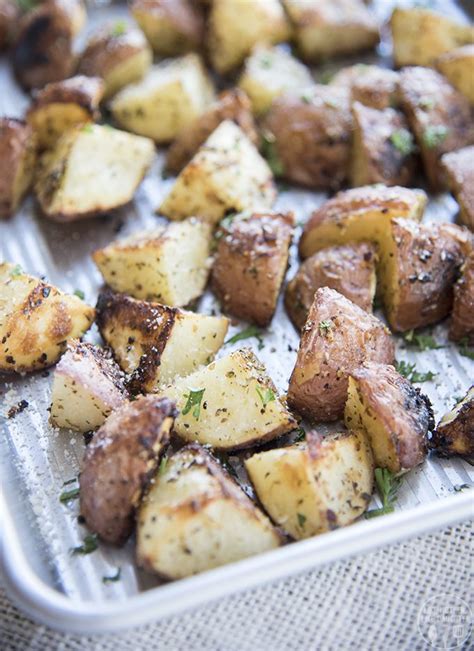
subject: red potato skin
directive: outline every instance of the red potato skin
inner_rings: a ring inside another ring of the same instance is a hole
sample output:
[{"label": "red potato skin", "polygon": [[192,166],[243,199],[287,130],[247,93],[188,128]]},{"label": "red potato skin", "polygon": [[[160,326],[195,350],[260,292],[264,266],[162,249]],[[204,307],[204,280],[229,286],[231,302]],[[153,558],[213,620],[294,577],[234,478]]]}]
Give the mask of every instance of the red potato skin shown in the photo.
[{"label": "red potato skin", "polygon": [[462,274],[454,288],[454,300],[450,327],[449,332],[449,338],[454,341],[463,341],[470,345],[474,345],[474,251],[472,251],[466,261],[462,268]]},{"label": "red potato skin", "polygon": [[[472,386],[462,401],[463,403],[455,417],[452,421],[444,424],[440,421],[429,443],[429,448],[434,449],[439,456],[448,457],[458,455],[466,457],[472,462],[474,462],[474,386]],[[457,405],[453,408],[456,409]]]},{"label": "red potato skin", "polygon": [[472,231],[474,231],[474,146],[470,146],[444,155],[441,160],[447,177],[448,185],[460,207],[460,213],[461,221]]},{"label": "red potato skin", "polygon": [[373,65],[355,64],[355,65],[345,68],[338,72],[329,84],[344,87],[350,89],[352,101],[361,103],[365,106],[381,110],[399,105],[399,90],[398,86],[399,76],[399,72]]},{"label": "red potato skin", "polygon": [[[27,156],[32,166],[36,157],[35,151],[36,145],[31,127],[23,121],[12,118],[2,118],[0,121],[0,219],[6,219],[12,216],[17,207],[14,203],[13,188],[21,159]],[[30,169],[31,179],[34,173]]]}]

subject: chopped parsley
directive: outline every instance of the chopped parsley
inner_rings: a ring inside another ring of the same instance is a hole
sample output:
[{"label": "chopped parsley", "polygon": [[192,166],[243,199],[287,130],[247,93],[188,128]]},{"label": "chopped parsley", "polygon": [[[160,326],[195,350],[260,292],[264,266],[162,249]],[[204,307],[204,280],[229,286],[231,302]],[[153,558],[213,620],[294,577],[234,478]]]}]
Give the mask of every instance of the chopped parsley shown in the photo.
[{"label": "chopped parsley", "polygon": [[77,481],[77,478],[73,478],[69,480],[63,482],[63,486],[65,486],[73,483]]},{"label": "chopped parsley", "polygon": [[261,329],[254,325],[252,325],[237,333],[224,342],[227,344],[233,344],[246,339],[254,337],[258,340],[258,349],[260,350],[264,347],[263,340],[263,334]]},{"label": "chopped parsley", "polygon": [[327,336],[331,329],[334,325],[332,321],[330,320],[322,320],[324,321],[320,321],[318,326],[320,335],[323,336]]},{"label": "chopped parsley", "polygon": [[181,413],[184,415],[188,414],[192,410],[192,415],[197,421],[200,416],[201,404],[203,396],[205,389],[201,389],[197,390],[190,390],[188,394],[184,396],[188,399]]},{"label": "chopped parsley", "polygon": [[276,176],[282,176],[284,173],[284,167],[282,162],[279,157],[275,143],[276,141],[275,136],[271,133],[267,131],[262,133],[262,153],[268,164],[272,172]]},{"label": "chopped parsley", "polygon": [[64,491],[60,494],[59,501],[64,504],[65,504],[79,497],[79,488],[75,488],[73,489]]},{"label": "chopped parsley", "polygon": [[459,352],[461,355],[466,357],[472,360],[474,360],[474,349],[468,347],[468,341],[467,337],[465,337],[459,341]]},{"label": "chopped parsley", "polygon": [[115,575],[109,576],[104,576],[101,581],[105,584],[106,584],[119,581],[121,577],[121,567],[118,567]]},{"label": "chopped parsley", "polygon": [[423,134],[423,141],[426,146],[431,149],[438,147],[445,139],[449,133],[449,129],[443,125],[437,125],[433,126],[430,126],[426,128]]},{"label": "chopped parsley", "polygon": [[122,21],[117,21],[113,27],[111,32],[112,36],[117,37],[121,36],[126,32],[127,28],[127,24],[125,21],[121,20]]},{"label": "chopped parsley", "polygon": [[166,470],[166,469],[168,462],[168,457],[164,455],[160,461],[158,473],[159,476],[163,475]]},{"label": "chopped parsley", "polygon": [[92,133],[93,131],[93,126],[91,123],[87,123],[89,124],[85,124],[82,128],[81,131],[87,133]]},{"label": "chopped parsley", "polygon": [[407,156],[414,152],[415,148],[413,137],[410,131],[406,129],[402,128],[393,132],[390,137],[390,141],[395,148],[404,156]]},{"label": "chopped parsley", "polygon": [[368,511],[365,515],[366,518],[371,518],[390,513],[394,511],[394,505],[399,487],[401,482],[401,478],[394,475],[391,471],[386,468],[375,468],[375,479],[377,487],[382,503],[382,507]]},{"label": "chopped parsley", "polygon": [[323,72],[322,72],[318,79],[319,83],[326,85],[330,83],[333,78],[335,74],[333,70],[327,70]]},{"label": "chopped parsley", "polygon": [[275,401],[276,398],[274,393],[272,389],[267,387],[263,393],[257,385],[256,390],[256,391],[262,403],[264,409],[266,407],[269,402]]},{"label": "chopped parsley", "polygon": [[16,277],[22,274],[23,272],[21,265],[17,264],[11,269],[9,273],[10,277]]},{"label": "chopped parsley", "polygon": [[84,292],[83,291],[79,289],[75,289],[73,293],[73,294],[79,298],[79,299],[84,300],[85,296]]},{"label": "chopped parsley", "polygon": [[94,552],[98,547],[98,538],[97,534],[88,534],[84,539],[82,545],[72,548],[71,551],[72,555],[85,555]]},{"label": "chopped parsley", "polygon": [[304,528],[306,520],[307,519],[305,515],[300,513],[297,513],[298,524],[300,528]]},{"label": "chopped parsley", "polygon": [[430,371],[424,373],[416,371],[416,367],[414,363],[410,363],[403,360],[397,361],[395,366],[397,371],[404,377],[413,383],[421,383],[433,380],[438,374]]},{"label": "chopped parsley", "polygon": [[444,346],[437,343],[435,339],[431,335],[427,335],[417,334],[414,330],[410,330],[403,335],[404,341],[411,347],[416,347],[422,352],[426,350],[434,350],[444,348]]},{"label": "chopped parsley", "polygon": [[297,443],[305,440],[306,438],[306,431],[301,427],[295,430],[296,435],[293,441],[293,443]]}]

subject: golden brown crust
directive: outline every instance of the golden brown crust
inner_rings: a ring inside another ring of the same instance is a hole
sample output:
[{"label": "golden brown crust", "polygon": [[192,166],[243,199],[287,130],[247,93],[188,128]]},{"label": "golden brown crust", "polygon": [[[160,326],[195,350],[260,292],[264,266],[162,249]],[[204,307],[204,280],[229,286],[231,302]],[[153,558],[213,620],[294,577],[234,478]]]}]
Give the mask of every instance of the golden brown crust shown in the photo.
[{"label": "golden brown crust", "polygon": [[103,81],[98,77],[89,77],[82,75],[78,75],[68,79],[49,83],[40,90],[35,92],[33,97],[33,101],[28,111],[29,114],[36,109],[52,103],[74,103],[85,109],[93,119],[97,119],[98,115],[98,107],[102,98],[103,90]]},{"label": "golden brown crust", "polygon": [[458,455],[465,456],[472,461],[474,458],[474,386],[471,386],[465,397],[455,405],[452,411],[447,413],[442,419],[438,425],[429,444],[430,448],[434,449],[441,456],[448,456]]},{"label": "golden brown crust", "polygon": [[461,270],[461,276],[454,288],[454,298],[449,335],[450,339],[457,341],[463,341],[470,345],[474,345],[474,250],[465,262]]},{"label": "golden brown crust", "polygon": [[[12,118],[0,118],[0,219],[11,217],[32,181],[36,156],[35,148],[35,142],[31,128],[25,122]],[[25,180],[18,189],[18,174]]]},{"label": "golden brown crust", "polygon": [[459,205],[461,221],[474,232],[474,146],[469,146],[442,156],[441,162],[447,176],[448,186],[453,193]]},{"label": "golden brown crust", "polygon": [[357,64],[356,65],[344,68],[335,75],[329,85],[343,86],[350,90],[352,102],[356,101],[368,107],[381,110],[399,105],[399,73],[389,69],[373,65]]}]

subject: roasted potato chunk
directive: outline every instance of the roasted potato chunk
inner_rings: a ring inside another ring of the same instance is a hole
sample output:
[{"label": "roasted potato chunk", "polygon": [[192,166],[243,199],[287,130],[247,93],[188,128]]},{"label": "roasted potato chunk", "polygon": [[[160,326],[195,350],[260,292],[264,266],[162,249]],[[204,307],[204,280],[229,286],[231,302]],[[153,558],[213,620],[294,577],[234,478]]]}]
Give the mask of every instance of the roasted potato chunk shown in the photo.
[{"label": "roasted potato chunk", "polygon": [[361,0],[317,0],[317,2],[308,2],[308,0],[284,0],[284,4],[294,28],[297,46],[303,58],[311,60],[318,60],[344,54],[349,54],[372,48],[379,42],[379,28],[376,20]]},{"label": "roasted potato chunk", "polygon": [[289,406],[311,421],[334,421],[342,416],[347,395],[348,376],[363,363],[367,361],[390,363],[394,361],[394,343],[387,328],[373,315],[369,314],[334,290],[326,287],[317,290],[302,335],[295,366],[290,379],[288,394],[288,402]]},{"label": "roasted potato chunk", "polygon": [[52,150],[43,154],[36,178],[35,189],[43,214],[54,221],[69,222],[105,213],[113,209],[127,204],[132,198],[137,188],[154,157],[154,146],[151,140],[123,132],[106,126],[87,124],[70,130],[63,136]]},{"label": "roasted potato chunk", "polygon": [[192,218],[180,222],[168,224],[150,231],[136,233],[124,239],[113,242],[104,248],[95,251],[92,256],[108,285],[116,291],[126,293],[136,298],[157,301],[171,306],[180,307],[188,305],[203,293],[207,282],[211,264],[210,256],[212,231],[210,225],[198,219]]},{"label": "roasted potato chunk", "polygon": [[363,431],[351,431],[322,437],[313,432],[308,433],[311,439],[307,442],[257,453],[245,461],[245,467],[261,503],[274,522],[280,526],[295,539],[307,538],[351,523],[365,511],[370,501],[373,488],[373,465],[372,454]]},{"label": "roasted potato chunk", "polygon": [[441,56],[436,62],[437,69],[447,78],[449,82],[467,98],[474,105],[474,77],[473,73],[474,65],[474,45],[470,44],[450,51]]},{"label": "roasted potato chunk", "polygon": [[49,367],[57,361],[66,348],[68,339],[81,336],[88,330],[94,319],[94,309],[75,296],[65,294],[50,284],[23,272],[18,265],[5,262],[0,264],[0,371],[21,373]]},{"label": "roasted potato chunk", "polygon": [[279,47],[257,46],[245,62],[244,70],[239,81],[239,85],[247,94],[251,100],[254,113],[258,116],[267,112],[275,98],[287,93],[293,93],[315,85],[309,69],[286,50]]},{"label": "roasted potato chunk", "polygon": [[12,118],[0,118],[0,219],[9,218],[14,214],[20,203],[32,184],[36,159],[36,141],[31,128],[25,122]]},{"label": "roasted potato chunk", "polygon": [[7,49],[9,47],[13,40],[20,11],[17,3],[13,0],[2,0],[0,3],[0,51]]},{"label": "roasted potato chunk", "polygon": [[326,202],[312,214],[306,223],[299,244],[299,251],[302,258],[306,258],[322,248],[353,242],[365,241],[382,242],[392,217],[406,218],[418,221],[421,220],[427,200],[426,194],[420,190],[413,190],[400,187],[367,186],[341,192]]},{"label": "roasted potato chunk", "polygon": [[228,320],[224,317],[210,316],[189,312],[155,303],[149,303],[105,290],[99,297],[97,307],[97,323],[103,339],[111,348],[118,363],[130,376],[129,384],[133,391],[156,392],[161,385],[172,382],[177,376],[182,377],[191,374],[201,366],[209,363],[223,343],[228,327]]},{"label": "roasted potato chunk", "polygon": [[454,287],[454,299],[449,334],[450,339],[456,341],[463,341],[470,345],[474,345],[474,251],[472,251],[461,269],[461,276]]},{"label": "roasted potato chunk", "polygon": [[393,366],[376,363],[367,363],[351,372],[349,379],[348,394],[344,414],[345,426],[351,429],[361,429],[366,432],[373,452],[375,466],[388,469],[396,474],[413,468],[423,462],[427,452],[426,441],[427,433],[434,428],[433,413],[429,399],[397,372]]},{"label": "roasted potato chunk", "polygon": [[357,101],[364,105],[372,108],[381,110],[398,106],[399,102],[399,90],[398,86],[399,78],[399,73],[395,71],[375,65],[360,64],[356,64],[352,66],[343,68],[330,80],[330,86],[339,86],[347,88],[351,95],[352,101]]},{"label": "roasted potato chunk", "polygon": [[441,456],[450,456],[459,455],[464,456],[471,460],[474,459],[474,384],[468,391],[465,397],[458,402],[451,411],[445,414],[439,423],[429,443],[430,448],[435,450]]},{"label": "roasted potato chunk", "polygon": [[102,425],[110,413],[120,407],[127,399],[123,372],[106,351],[96,346],[76,340],[70,340],[66,351],[55,368],[53,383],[50,416],[50,422],[55,426],[85,432],[96,429]]},{"label": "roasted potato chunk", "polygon": [[107,26],[102,27],[91,35],[80,58],[78,72],[83,75],[102,78],[104,83],[104,99],[108,99],[129,84],[139,81],[146,73],[152,62],[152,53],[142,32],[135,27],[121,20]]},{"label": "roasted potato chunk", "polygon": [[87,77],[79,75],[66,80],[50,83],[35,94],[33,102],[27,113],[27,120],[34,132],[40,149],[53,148],[64,132],[73,127],[78,125],[96,121],[100,115],[98,108],[103,95],[104,88],[102,80],[97,77]]},{"label": "roasted potato chunk", "polygon": [[58,81],[67,78],[73,73],[76,63],[73,47],[74,38],[85,22],[85,12],[81,0],[48,0],[38,4],[24,14],[19,21],[16,39],[12,50],[11,59],[18,82],[26,89],[39,88],[50,82]]},{"label": "roasted potato chunk", "polygon": [[390,20],[393,42],[393,54],[395,65],[399,67],[412,65],[421,66],[432,66],[439,56],[458,47],[472,42],[474,38],[474,29],[469,25],[459,23],[449,18],[430,10],[417,7],[404,8],[396,7]]},{"label": "roasted potato chunk", "polygon": [[418,67],[403,69],[400,74],[400,87],[402,106],[406,114],[411,129],[414,134],[419,147],[426,175],[433,189],[439,191],[444,189],[446,184],[440,159],[443,154],[474,143],[474,130],[473,113],[467,99],[447,82],[447,80],[434,70]]},{"label": "roasted potato chunk", "polygon": [[172,220],[181,220],[191,215],[199,216],[213,224],[217,223],[228,213],[249,210],[266,210],[271,208],[276,196],[276,192],[270,168],[245,133],[230,120],[224,120],[209,137],[179,175],[169,194],[157,211]]},{"label": "roasted potato chunk", "polygon": [[376,284],[375,269],[375,264],[377,257],[375,245],[367,242],[358,243],[326,248],[316,253],[303,262],[293,279],[288,283],[285,294],[285,306],[289,317],[298,330],[302,329],[307,319],[310,308],[313,302],[316,290],[322,287],[328,287],[337,291],[367,312],[372,312],[372,307]]},{"label": "roasted potato chunk", "polygon": [[294,220],[293,213],[249,213],[241,214],[223,221],[217,233],[217,249],[211,277],[212,288],[218,299],[224,312],[263,327],[267,326],[272,320],[286,270]]},{"label": "roasted potato chunk", "polygon": [[367,107],[358,102],[354,102],[352,109],[354,124],[352,156],[350,176],[352,187],[381,183],[388,186],[398,185],[406,186],[411,184],[415,167],[415,149],[414,140],[407,123],[402,113],[390,108],[380,110]]},{"label": "roasted potato chunk", "polygon": [[123,544],[132,532],[134,524],[135,509],[139,504],[142,492],[155,470],[162,454],[169,441],[169,433],[176,411],[173,404],[169,400],[153,396],[142,396],[133,401],[122,406],[111,414],[95,435],[86,449],[79,478],[80,490],[80,510],[88,528],[98,534],[102,540],[117,545]]},{"label": "roasted potato chunk", "polygon": [[210,454],[202,446],[188,445],[168,459],[164,470],[156,475],[154,483],[143,501],[138,514],[137,543],[137,556],[139,564],[167,579],[178,579],[278,547],[283,539],[268,519]]},{"label": "roasted potato chunk", "polygon": [[227,73],[239,66],[250,53],[256,44],[274,44],[287,40],[290,35],[290,30],[283,8],[278,0],[271,0],[255,3],[244,0],[221,0],[212,3],[208,20],[208,37],[209,57],[214,68],[220,73]]},{"label": "roasted potato chunk", "polygon": [[204,20],[199,8],[193,0],[133,0],[130,7],[132,15],[144,33],[154,52],[159,55],[166,56],[176,56],[194,50],[200,49],[203,41],[204,33]]},{"label": "roasted potato chunk", "polygon": [[446,174],[448,185],[459,205],[460,211],[460,220],[474,232],[474,167],[473,163],[474,157],[474,146],[470,146],[444,155],[441,160],[442,166]]},{"label": "roasted potato chunk", "polygon": [[242,349],[220,359],[184,378],[179,378],[171,385],[162,389],[161,393],[177,403],[180,414],[174,423],[174,431],[186,441],[197,441],[202,444],[208,444],[217,449],[225,450],[246,448],[274,439],[295,428],[296,421],[278,395],[276,389],[263,366],[250,350]]},{"label": "roasted potato chunk", "polygon": [[351,143],[352,119],[350,109],[349,95],[346,89],[321,85],[316,85],[297,95],[284,95],[274,101],[264,121],[264,133],[267,143],[267,158],[274,159],[280,169],[279,173],[289,181],[311,188],[326,190],[339,188],[348,177]]}]

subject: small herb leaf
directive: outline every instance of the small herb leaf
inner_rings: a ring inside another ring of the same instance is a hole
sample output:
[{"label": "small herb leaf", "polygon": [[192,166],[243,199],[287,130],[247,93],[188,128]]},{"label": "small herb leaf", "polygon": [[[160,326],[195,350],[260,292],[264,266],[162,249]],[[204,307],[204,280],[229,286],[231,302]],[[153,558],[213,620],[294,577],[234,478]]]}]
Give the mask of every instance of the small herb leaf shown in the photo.
[{"label": "small herb leaf", "polygon": [[437,343],[435,339],[430,335],[415,334],[414,330],[409,330],[411,331],[406,332],[403,337],[405,342],[411,347],[416,347],[422,352],[426,350],[431,350],[444,348],[444,346]]},{"label": "small herb leaf", "polygon": [[304,528],[306,520],[307,519],[305,515],[300,513],[297,513],[298,524],[300,528]]},{"label": "small herb leaf", "polygon": [[263,348],[263,333],[261,329],[256,326],[252,325],[237,333],[224,342],[227,344],[233,344],[246,339],[254,337],[258,340],[258,346],[259,350]]},{"label": "small herb leaf", "polygon": [[415,363],[409,363],[403,360],[400,361],[397,361],[395,366],[397,371],[404,377],[413,383],[421,383],[433,380],[438,374],[430,371],[424,373],[416,371]]},{"label": "small herb leaf", "polygon": [[324,321],[320,321],[318,326],[320,335],[323,336],[327,336],[334,324],[331,320],[322,320]]},{"label": "small herb leaf", "polygon": [[468,346],[468,341],[467,336],[459,341],[459,352],[461,355],[473,360],[474,360],[474,349],[470,349]]},{"label": "small herb leaf", "polygon": [[375,468],[375,479],[377,487],[382,502],[382,506],[383,507],[369,511],[365,514],[365,518],[371,518],[388,513],[393,512],[398,490],[401,483],[401,478],[394,475],[391,471],[386,468]]},{"label": "small herb leaf", "polygon": [[121,576],[121,567],[118,567],[115,575],[109,576],[104,576],[101,581],[105,584],[116,582],[120,580]]},{"label": "small herb leaf", "polygon": [[414,152],[415,147],[413,137],[410,131],[406,129],[402,128],[393,132],[390,137],[390,141],[393,145],[403,156],[407,156]]},{"label": "small herb leaf", "polygon": [[186,404],[182,410],[182,414],[185,415],[189,413],[192,409],[192,416],[197,420],[199,420],[200,414],[201,404],[203,396],[205,389],[200,389],[198,390],[191,390],[185,396],[187,400]]},{"label": "small herb leaf", "polygon": [[94,552],[98,547],[98,538],[97,534],[88,534],[84,539],[82,545],[75,547],[70,550],[73,555],[85,555]]},{"label": "small herb leaf", "polygon": [[275,401],[276,398],[274,393],[272,389],[271,388],[267,388],[262,392],[260,388],[257,385],[256,390],[256,391],[262,403],[264,409],[266,407],[269,402]]},{"label": "small herb leaf", "polygon": [[67,491],[64,491],[60,494],[59,501],[64,504],[65,504],[79,497],[79,488],[75,488]]},{"label": "small herb leaf", "polygon": [[444,141],[448,134],[449,130],[446,126],[442,125],[435,125],[433,126],[428,126],[425,130],[423,134],[423,141],[426,146],[430,149],[436,148]]},{"label": "small herb leaf", "polygon": [[83,291],[79,289],[75,289],[73,293],[73,294],[79,298],[79,299],[84,300],[85,296],[84,292]]}]

